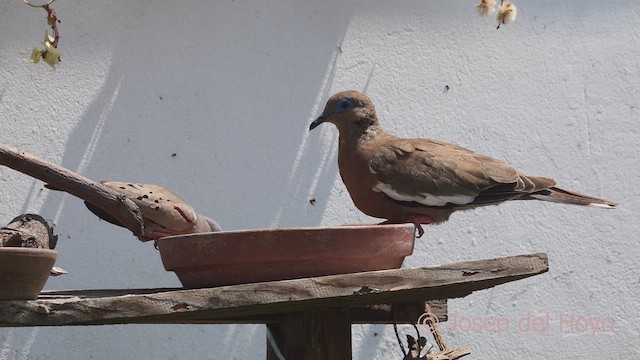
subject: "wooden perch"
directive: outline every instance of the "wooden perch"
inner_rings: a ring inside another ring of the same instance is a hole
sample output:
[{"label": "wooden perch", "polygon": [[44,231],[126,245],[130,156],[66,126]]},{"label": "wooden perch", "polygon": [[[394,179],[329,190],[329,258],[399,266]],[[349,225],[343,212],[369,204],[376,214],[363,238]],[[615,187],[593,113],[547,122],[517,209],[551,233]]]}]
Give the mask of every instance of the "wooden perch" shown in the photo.
[{"label": "wooden perch", "polygon": [[35,326],[140,323],[171,323],[209,320],[213,322],[231,318],[300,312],[328,308],[339,308],[399,302],[420,301],[464,297],[474,291],[548,272],[547,254],[532,254],[503,258],[466,262],[426,268],[388,270],[228,286],[212,288],[170,291],[164,289],[146,290],[111,290],[43,292],[37,300],[0,302],[0,326]]},{"label": "wooden perch", "polygon": [[0,144],[0,165],[4,165],[18,171],[45,182],[51,188],[69,193],[101,209],[112,216],[137,237],[142,237],[144,228],[142,216],[137,205],[123,195],[112,190],[79,174],[4,144]]},{"label": "wooden perch", "polygon": [[[351,359],[351,324],[359,322],[416,323],[428,312],[430,319],[446,320],[446,300],[437,300],[466,296],[474,291],[548,272],[547,255],[540,253],[485,260],[471,261],[426,268],[388,270],[259,283],[245,284],[202,289],[162,289],[62,291],[41,293],[37,300],[18,300],[0,301],[0,326],[47,326],[125,324],[133,323],[160,324],[189,323],[193,324],[266,323],[269,330],[269,343],[282,350],[286,359]],[[445,349],[437,354],[426,354],[426,360],[454,360],[469,354],[469,348]],[[271,345],[267,345],[267,360],[279,359]]]}]

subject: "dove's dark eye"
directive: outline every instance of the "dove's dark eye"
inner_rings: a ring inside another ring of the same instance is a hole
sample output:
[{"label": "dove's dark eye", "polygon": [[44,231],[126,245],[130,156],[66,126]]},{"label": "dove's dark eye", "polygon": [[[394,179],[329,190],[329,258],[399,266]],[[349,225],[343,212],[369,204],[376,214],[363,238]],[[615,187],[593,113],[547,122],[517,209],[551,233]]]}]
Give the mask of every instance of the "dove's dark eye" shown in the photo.
[{"label": "dove's dark eye", "polygon": [[349,99],[345,99],[342,99],[337,103],[335,111],[337,113],[345,112],[353,107],[353,102]]}]

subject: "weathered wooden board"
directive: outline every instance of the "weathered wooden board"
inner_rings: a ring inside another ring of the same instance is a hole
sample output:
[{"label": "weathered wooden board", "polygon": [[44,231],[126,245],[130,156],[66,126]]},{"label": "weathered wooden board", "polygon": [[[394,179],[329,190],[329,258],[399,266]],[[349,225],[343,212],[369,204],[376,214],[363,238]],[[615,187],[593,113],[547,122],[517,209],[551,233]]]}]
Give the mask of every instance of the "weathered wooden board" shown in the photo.
[{"label": "weathered wooden board", "polygon": [[128,323],[195,323],[205,321],[211,322],[235,318],[290,313],[331,307],[335,308],[462,297],[474,291],[548,272],[547,254],[539,253],[486,260],[470,261],[433,267],[379,271],[260,283],[248,284],[201,289],[159,290],[108,290],[51,292],[42,294],[37,300],[21,301],[0,301],[0,326],[45,326],[119,324]]}]

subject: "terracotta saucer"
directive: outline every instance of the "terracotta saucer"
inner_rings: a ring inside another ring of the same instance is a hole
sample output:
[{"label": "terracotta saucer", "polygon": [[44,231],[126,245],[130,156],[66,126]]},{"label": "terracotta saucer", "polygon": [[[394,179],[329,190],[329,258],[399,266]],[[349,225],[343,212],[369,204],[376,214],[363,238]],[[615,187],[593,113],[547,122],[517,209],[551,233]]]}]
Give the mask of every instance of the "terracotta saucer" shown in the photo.
[{"label": "terracotta saucer", "polygon": [[195,288],[289,279],[358,272],[400,268],[405,257],[412,254],[414,243],[414,232],[415,228],[413,224],[400,224],[396,225],[368,225],[302,228],[285,228],[214,232],[162,238],[157,241],[163,264],[166,270],[175,272],[185,288]]},{"label": "terracotta saucer", "polygon": [[57,257],[57,251],[46,249],[7,247],[0,247],[0,300],[23,300],[36,299],[46,282]]}]

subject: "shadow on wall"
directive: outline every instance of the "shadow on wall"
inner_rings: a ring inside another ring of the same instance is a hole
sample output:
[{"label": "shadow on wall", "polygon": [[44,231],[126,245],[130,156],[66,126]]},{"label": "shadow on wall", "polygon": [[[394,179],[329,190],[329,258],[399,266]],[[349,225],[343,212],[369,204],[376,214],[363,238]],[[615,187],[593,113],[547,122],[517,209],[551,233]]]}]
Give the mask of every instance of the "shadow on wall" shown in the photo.
[{"label": "shadow on wall", "polygon": [[[130,18],[112,57],[110,69],[101,92],[96,97],[69,139],[62,165],[97,180],[112,179],[161,184],[177,192],[202,212],[218,220],[224,228],[231,229],[285,225],[316,225],[322,214],[323,201],[333,184],[336,172],[335,161],[324,161],[325,157],[332,156],[318,138],[307,136],[308,125],[323,104],[337,54],[336,46],[346,30],[351,14],[331,15],[333,26],[327,27],[325,14],[309,13],[307,6],[290,5],[286,7],[259,5],[249,13],[244,5],[211,3],[186,7],[170,4],[150,9],[141,7],[126,16]],[[310,184],[314,184],[315,207],[309,208]],[[48,213],[59,204],[48,204]]]},{"label": "shadow on wall", "polygon": [[[337,175],[335,152],[323,144],[320,136],[308,137],[308,125],[324,106],[338,52],[336,45],[344,35],[351,17],[351,11],[334,12],[331,6],[313,11],[308,4],[293,2],[281,7],[270,3],[256,3],[254,7],[235,2],[203,2],[199,4],[166,3],[147,8],[138,3],[128,3],[126,13],[120,13],[120,39],[115,43],[110,66],[102,87],[69,137],[61,165],[95,180],[109,179],[161,184],[181,195],[201,212],[214,218],[226,229],[258,228],[272,226],[309,226],[319,224],[327,198]],[[47,286],[58,288],[161,287],[179,286],[175,275],[164,272],[157,253],[150,243],[141,244],[127,231],[98,220],[74,197],[51,194],[40,212],[55,215],[59,232],[72,234],[72,240],[61,236],[58,264],[71,274],[54,280]],[[233,353],[240,344],[226,339],[245,337],[261,328],[241,326],[226,327],[224,336],[212,336],[211,331],[195,331],[202,337],[193,337],[194,329],[158,326],[133,331],[111,326],[89,331],[97,335],[83,341],[93,354],[114,354],[113,341],[130,356],[145,358],[150,354],[139,345],[146,342],[150,333],[156,338],[154,354],[173,358],[195,350],[202,354]],[[49,331],[21,329],[8,335],[3,346],[33,357],[43,353],[52,358],[74,358],[67,346],[52,350],[50,344],[36,340]],[[75,338],[77,328],[56,329],[56,338]],[[16,344],[17,338],[25,339],[26,344]],[[261,329],[255,338],[265,339]],[[40,191],[36,185],[31,193]]]},{"label": "shadow on wall", "polygon": [[[352,14],[343,11],[338,17],[329,9],[310,10],[304,5],[275,6],[259,4],[248,13],[246,4],[208,3],[186,6],[169,3],[151,8],[132,3],[112,56],[110,68],[103,85],[68,140],[62,165],[96,180],[108,179],[161,184],[181,195],[201,212],[214,218],[226,229],[316,225],[320,222],[325,202],[337,175],[335,156],[317,136],[308,137],[308,125],[324,104],[338,52],[336,46],[345,32]],[[62,202],[56,199],[45,204],[42,213],[55,214],[58,224],[80,224],[99,242],[110,235],[124,239],[113,239],[128,250],[137,267],[160,267],[154,250],[151,259],[135,256],[141,247],[128,232],[99,221],[73,197]],[[61,261],[68,257],[81,258],[82,249],[76,246],[67,247],[61,240]],[[107,253],[115,245],[97,244]],[[89,270],[99,277],[99,269]],[[333,25],[326,26],[329,17]]]}]

